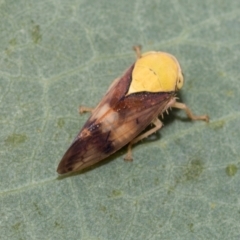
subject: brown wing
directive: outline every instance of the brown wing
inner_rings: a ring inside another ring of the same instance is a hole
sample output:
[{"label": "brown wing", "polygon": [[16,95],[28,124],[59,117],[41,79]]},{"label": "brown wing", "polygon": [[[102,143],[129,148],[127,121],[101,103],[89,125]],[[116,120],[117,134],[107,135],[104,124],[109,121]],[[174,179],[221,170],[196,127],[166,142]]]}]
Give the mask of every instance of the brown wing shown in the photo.
[{"label": "brown wing", "polygon": [[151,122],[154,118],[161,114],[169,102],[173,97],[174,93],[151,93],[145,92],[137,93],[126,96],[131,81],[132,65],[128,70],[120,79],[115,82],[101,101],[76,138],[63,157],[58,167],[57,171],[61,174],[81,170],[100,161],[118,150],[128,143],[143,131]]}]

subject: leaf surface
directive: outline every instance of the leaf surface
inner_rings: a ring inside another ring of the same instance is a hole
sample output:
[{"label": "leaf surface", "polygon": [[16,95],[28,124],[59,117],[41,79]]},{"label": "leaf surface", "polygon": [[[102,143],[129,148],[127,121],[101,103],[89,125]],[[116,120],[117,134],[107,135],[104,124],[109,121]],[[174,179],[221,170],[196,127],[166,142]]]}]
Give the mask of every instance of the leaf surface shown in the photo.
[{"label": "leaf surface", "polygon": [[[102,0],[38,1],[0,1],[0,121],[1,127],[0,142],[1,146],[0,153],[0,230],[2,239],[82,239],[86,240],[143,239],[238,239],[240,235],[239,221],[240,197],[240,179],[238,170],[240,161],[239,137],[240,133],[239,63],[240,55],[239,41],[240,37],[239,24],[240,4],[239,0],[223,1],[152,1],[133,0],[111,1]],[[78,105],[94,107],[106,91],[111,82],[136,60],[131,47],[140,43],[145,51],[157,50],[169,52],[177,57],[183,69],[185,77],[185,84],[179,96],[196,114],[210,114],[210,123],[186,121],[185,114],[178,110],[165,117],[165,126],[161,131],[133,147],[134,162],[128,164],[122,160],[127,148],[122,149],[103,163],[83,173],[64,178],[58,178],[56,168],[61,158],[73,139],[87,119],[87,115],[78,116]]]}]

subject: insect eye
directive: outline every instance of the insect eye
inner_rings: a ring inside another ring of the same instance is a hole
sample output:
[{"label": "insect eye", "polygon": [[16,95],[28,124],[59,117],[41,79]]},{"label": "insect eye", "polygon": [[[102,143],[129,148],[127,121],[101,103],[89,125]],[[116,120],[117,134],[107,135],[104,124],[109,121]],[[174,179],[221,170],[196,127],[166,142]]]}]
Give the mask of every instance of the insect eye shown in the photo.
[{"label": "insect eye", "polygon": [[180,75],[177,81],[177,89],[181,89],[183,85],[183,77],[184,76]]}]

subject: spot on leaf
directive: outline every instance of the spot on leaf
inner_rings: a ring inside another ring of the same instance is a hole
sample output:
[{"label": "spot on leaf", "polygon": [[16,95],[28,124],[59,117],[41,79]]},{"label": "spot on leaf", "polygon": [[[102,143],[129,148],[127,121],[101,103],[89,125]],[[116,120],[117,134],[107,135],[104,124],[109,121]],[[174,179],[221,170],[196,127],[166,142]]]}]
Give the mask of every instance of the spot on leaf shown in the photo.
[{"label": "spot on leaf", "polygon": [[235,175],[236,174],[238,170],[237,166],[233,164],[229,164],[226,168],[225,171],[226,169],[226,174],[231,177]]},{"label": "spot on leaf", "polygon": [[27,136],[24,134],[18,134],[14,133],[10,135],[5,139],[5,144],[11,146],[15,147],[20,144],[24,143],[27,139]]}]

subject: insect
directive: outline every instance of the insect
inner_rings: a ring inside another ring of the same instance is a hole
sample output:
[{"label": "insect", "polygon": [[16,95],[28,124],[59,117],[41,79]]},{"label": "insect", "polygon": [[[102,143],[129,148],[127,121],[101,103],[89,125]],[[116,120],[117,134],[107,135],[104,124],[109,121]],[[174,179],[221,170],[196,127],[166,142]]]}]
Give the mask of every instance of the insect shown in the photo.
[{"label": "insect", "polygon": [[[132,145],[154,133],[163,126],[158,117],[170,108],[176,108],[184,110],[187,116],[192,120],[202,120],[208,122],[209,120],[208,115],[195,116],[186,105],[177,101],[176,92],[182,88],[184,80],[180,65],[175,57],[165,52],[148,52],[141,55],[140,46],[134,47],[137,57],[136,62],[129,67],[123,75],[112,83],[107,92],[95,109],[83,108],[80,111],[92,111],[91,115],[69,148],[64,155],[56,171],[60,174],[79,171],[96,163],[104,159],[129,143],[125,160],[132,161]],[[140,133],[151,124],[155,125],[151,129],[144,133]]]}]

